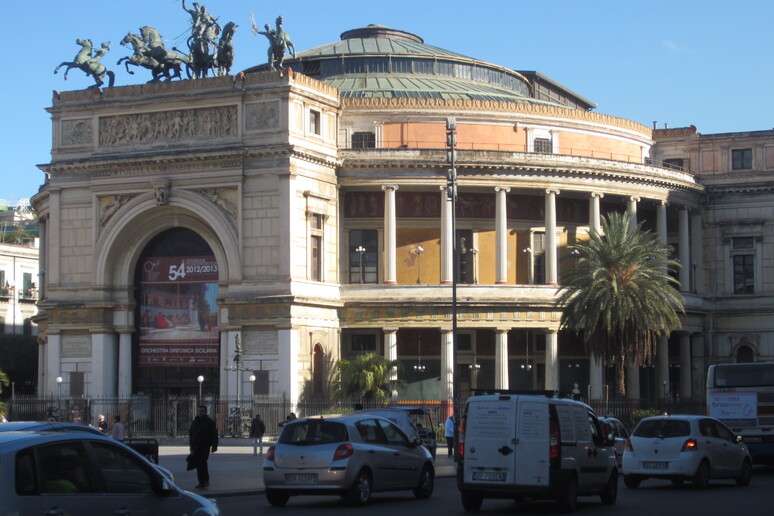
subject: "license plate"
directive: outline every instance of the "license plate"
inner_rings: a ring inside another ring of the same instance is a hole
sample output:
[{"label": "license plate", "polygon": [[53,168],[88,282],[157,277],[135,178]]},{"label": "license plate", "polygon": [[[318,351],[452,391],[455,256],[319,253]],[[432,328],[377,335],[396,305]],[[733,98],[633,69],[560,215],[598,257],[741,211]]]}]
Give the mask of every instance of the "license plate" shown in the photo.
[{"label": "license plate", "polygon": [[643,467],[647,469],[668,469],[668,463],[666,462],[643,462]]},{"label": "license plate", "polygon": [[493,481],[502,482],[506,481],[507,472],[489,471],[474,471],[472,474],[472,480],[485,481]]},{"label": "license plate", "polygon": [[317,484],[318,477],[317,474],[286,474],[285,477],[286,482],[290,484]]}]

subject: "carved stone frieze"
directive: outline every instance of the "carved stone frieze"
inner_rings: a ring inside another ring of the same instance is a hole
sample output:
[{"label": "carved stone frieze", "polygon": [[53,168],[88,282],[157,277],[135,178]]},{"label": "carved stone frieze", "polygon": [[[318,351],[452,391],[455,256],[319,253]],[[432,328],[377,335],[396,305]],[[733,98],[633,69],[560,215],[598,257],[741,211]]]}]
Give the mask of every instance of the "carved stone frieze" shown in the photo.
[{"label": "carved stone frieze", "polygon": [[109,195],[107,196],[103,196],[99,198],[100,224],[103,227],[118,210],[127,202],[135,196],[133,195]]},{"label": "carved stone frieze", "polygon": [[198,191],[220,208],[234,221],[236,221],[237,215],[236,202],[237,191],[233,189],[209,188]]},{"label": "carved stone frieze", "polygon": [[280,105],[278,101],[266,101],[246,104],[244,113],[245,119],[245,131],[249,132],[275,129],[279,127],[279,113]]},{"label": "carved stone frieze", "polygon": [[224,106],[210,108],[188,109],[171,111],[99,117],[99,147],[106,147],[163,142],[171,142],[231,137],[237,136],[237,106]]},{"label": "carved stone frieze", "polygon": [[61,130],[60,135],[60,146],[88,145],[92,144],[93,138],[93,126],[91,117],[86,119],[62,120],[60,126]]}]

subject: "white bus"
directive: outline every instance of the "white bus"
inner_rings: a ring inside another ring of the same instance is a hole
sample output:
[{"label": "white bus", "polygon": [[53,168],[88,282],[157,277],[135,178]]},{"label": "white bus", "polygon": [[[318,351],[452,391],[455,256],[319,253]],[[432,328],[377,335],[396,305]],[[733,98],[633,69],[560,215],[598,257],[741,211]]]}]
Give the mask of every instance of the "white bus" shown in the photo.
[{"label": "white bus", "polygon": [[707,408],[709,415],[723,422],[743,438],[755,463],[774,463],[774,362],[759,362],[757,363],[740,363],[711,365],[708,370],[707,381]]}]

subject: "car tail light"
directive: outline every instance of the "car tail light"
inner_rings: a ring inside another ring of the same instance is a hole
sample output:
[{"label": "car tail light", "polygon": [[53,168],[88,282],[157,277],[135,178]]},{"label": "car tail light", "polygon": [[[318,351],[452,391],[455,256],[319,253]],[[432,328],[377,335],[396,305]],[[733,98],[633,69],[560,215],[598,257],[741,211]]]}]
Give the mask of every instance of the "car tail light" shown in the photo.
[{"label": "car tail light", "polygon": [[681,452],[690,451],[696,451],[698,448],[698,443],[696,439],[692,438],[691,438],[689,439],[688,439],[684,442],[682,447]]},{"label": "car tail light", "polygon": [[560,444],[561,438],[559,425],[556,419],[552,418],[550,421],[550,437],[549,458],[552,460],[556,460],[560,458]]},{"label": "car tail light", "polygon": [[266,454],[265,460],[270,461],[274,461],[275,459],[275,447],[276,446],[272,445],[268,448],[268,450]]},{"label": "car tail light", "polygon": [[632,452],[634,451],[631,439],[627,438],[625,441],[625,450],[631,451]]},{"label": "car tail light", "polygon": [[462,416],[460,424],[458,431],[458,439],[457,448],[458,456],[461,460],[464,456],[465,447],[464,443],[465,439],[464,439],[466,428],[467,416]]},{"label": "car tail light", "polygon": [[354,448],[351,443],[342,444],[335,450],[333,460],[340,460],[345,459],[353,455],[354,451]]}]

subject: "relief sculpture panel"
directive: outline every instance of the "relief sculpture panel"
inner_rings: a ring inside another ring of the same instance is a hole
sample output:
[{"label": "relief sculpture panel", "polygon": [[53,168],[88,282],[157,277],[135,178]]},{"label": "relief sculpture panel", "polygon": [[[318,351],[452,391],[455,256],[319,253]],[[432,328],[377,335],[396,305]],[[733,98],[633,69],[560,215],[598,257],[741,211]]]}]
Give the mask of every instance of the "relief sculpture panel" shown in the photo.
[{"label": "relief sculpture panel", "polygon": [[61,122],[61,129],[60,142],[61,146],[87,145],[92,144],[93,134],[92,119],[65,120]]},{"label": "relief sculpture panel", "polygon": [[228,106],[212,108],[190,109],[150,113],[120,115],[99,118],[99,147],[106,147],[159,142],[170,142],[230,137],[237,136],[237,106]]},{"label": "relief sculpture panel", "polygon": [[274,101],[262,102],[247,104],[245,106],[245,132],[275,129],[279,127],[279,102]]}]

